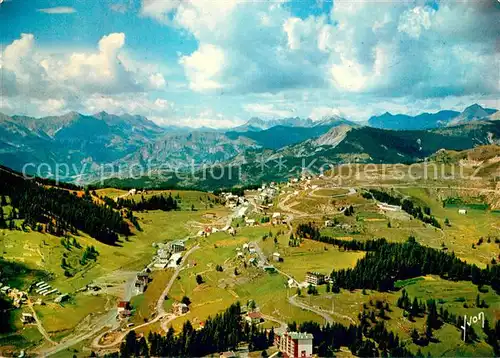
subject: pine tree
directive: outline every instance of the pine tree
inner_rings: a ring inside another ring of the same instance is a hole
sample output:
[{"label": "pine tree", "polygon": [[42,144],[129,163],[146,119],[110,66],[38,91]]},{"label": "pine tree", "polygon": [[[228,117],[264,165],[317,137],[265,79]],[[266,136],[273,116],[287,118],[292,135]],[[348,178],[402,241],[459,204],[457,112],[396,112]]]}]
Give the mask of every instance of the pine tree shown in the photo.
[{"label": "pine tree", "polygon": [[7,228],[7,224],[4,217],[3,207],[0,206],[0,229]]}]

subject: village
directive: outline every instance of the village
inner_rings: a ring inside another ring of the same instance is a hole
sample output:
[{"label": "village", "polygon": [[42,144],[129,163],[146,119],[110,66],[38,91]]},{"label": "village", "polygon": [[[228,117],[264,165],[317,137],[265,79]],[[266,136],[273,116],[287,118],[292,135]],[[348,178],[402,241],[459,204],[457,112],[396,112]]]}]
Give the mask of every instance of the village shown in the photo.
[{"label": "village", "polygon": [[[268,331],[273,327],[275,335],[272,353],[294,357],[311,357],[313,336],[309,333],[288,330],[285,322],[302,315],[308,319],[333,323],[333,317],[351,324],[356,318],[335,312],[333,308],[330,274],[332,266],[352,267],[363,254],[344,252],[296,235],[297,223],[313,222],[321,233],[332,234],[341,238],[360,237],[375,227],[388,231],[392,221],[396,230],[405,225],[425,230],[424,226],[415,222],[398,206],[363,197],[369,191],[362,187],[343,187],[330,183],[325,178],[305,176],[282,183],[269,183],[250,190],[218,193],[217,207],[206,207],[201,212],[189,211],[189,215],[196,215],[196,219],[186,220],[184,224],[188,229],[189,235],[163,235],[148,243],[148,255],[140,268],[98,278],[71,292],[58,289],[49,281],[34,281],[25,292],[5,285],[0,287],[0,294],[5,295],[18,307],[24,308],[19,320],[26,326],[37,326],[43,322],[32,308],[37,306],[54,305],[63,308],[74,303],[81,294],[96,297],[112,297],[112,309],[106,312],[107,320],[89,347],[98,352],[112,352],[129,332],[134,331],[141,337],[150,330],[165,333],[171,325],[177,332],[186,320],[190,320],[198,331],[203,329],[207,316],[215,314],[232,302],[239,300],[246,303],[242,308],[242,320]],[[248,356],[246,348],[242,347],[236,351],[221,352],[221,357]],[[154,192],[133,189],[118,196],[154,195]],[[468,215],[468,209],[459,207],[452,210],[462,216]],[[205,194],[195,194],[198,201]],[[148,305],[143,304],[144,297],[148,297]],[[150,213],[143,213],[141,217],[149,217]],[[274,292],[279,292],[279,297],[273,298]],[[96,314],[92,319],[97,321],[100,315]],[[258,291],[267,285],[263,292]]]}]

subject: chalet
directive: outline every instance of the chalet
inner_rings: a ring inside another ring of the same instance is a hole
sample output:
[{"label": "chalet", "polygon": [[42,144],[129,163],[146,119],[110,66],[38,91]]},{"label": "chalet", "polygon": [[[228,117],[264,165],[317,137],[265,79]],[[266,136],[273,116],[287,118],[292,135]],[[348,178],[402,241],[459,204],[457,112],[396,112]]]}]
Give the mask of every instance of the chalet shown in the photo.
[{"label": "chalet", "polygon": [[276,333],[274,341],[275,345],[282,354],[287,357],[294,358],[307,358],[312,357],[313,341],[313,335],[309,333],[291,332],[285,332],[283,333]]},{"label": "chalet", "polygon": [[254,219],[246,219],[245,222],[247,226],[254,226],[256,222]]},{"label": "chalet", "polygon": [[126,311],[130,310],[130,302],[128,301],[119,301],[117,307],[117,312],[120,314]]},{"label": "chalet", "polygon": [[23,324],[27,324],[34,323],[35,321],[35,319],[31,313],[22,313],[21,320],[21,321]]},{"label": "chalet", "polygon": [[333,227],[335,225],[333,221],[331,220],[326,220],[324,226],[327,227]]},{"label": "chalet", "polygon": [[220,353],[219,358],[235,358],[238,356],[232,351],[226,351],[228,352],[224,352]]},{"label": "chalet", "polygon": [[273,255],[273,261],[278,262],[280,262],[281,258],[280,253],[276,252],[274,252]]},{"label": "chalet", "polygon": [[465,209],[460,209],[459,208],[458,213],[462,215],[466,215],[467,214],[467,210]]},{"label": "chalet", "polygon": [[325,277],[325,275],[317,272],[307,272],[306,275],[306,282],[310,284],[316,285],[320,285],[326,282]]},{"label": "chalet", "polygon": [[256,324],[258,324],[262,322],[263,321],[262,314],[259,312],[248,312],[245,318],[249,323]]},{"label": "chalet", "polygon": [[183,303],[174,303],[172,306],[172,308],[174,312],[174,314],[178,315],[182,315],[187,313],[189,310],[189,306]]},{"label": "chalet", "polygon": [[142,272],[137,274],[137,278],[134,285],[138,293],[143,293],[146,291],[149,281],[149,274],[145,272]]}]

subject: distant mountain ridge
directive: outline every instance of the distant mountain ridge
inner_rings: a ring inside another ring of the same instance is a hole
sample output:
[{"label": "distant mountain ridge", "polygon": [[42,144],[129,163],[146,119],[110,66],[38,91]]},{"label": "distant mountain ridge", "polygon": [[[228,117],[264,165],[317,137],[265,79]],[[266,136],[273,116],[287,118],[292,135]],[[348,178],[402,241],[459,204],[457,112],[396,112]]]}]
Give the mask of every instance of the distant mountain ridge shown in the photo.
[{"label": "distant mountain ridge", "polygon": [[[299,163],[304,158],[336,163],[349,162],[415,162],[442,148],[458,150],[472,148],[478,145],[498,143],[500,136],[498,111],[472,104],[462,112],[442,111],[432,114],[424,113],[416,117],[386,114],[371,118],[371,125],[397,127],[395,131],[381,128],[366,127],[337,116],[316,120],[295,117],[276,120],[251,119],[243,126],[236,127],[231,130],[189,129],[177,127],[167,129],[159,126],[145,117],[127,114],[117,115],[101,112],[91,115],[70,112],[64,115],[39,118],[24,116],[8,116],[0,113],[0,163],[19,171],[27,164],[38,165],[45,162],[52,167],[42,174],[53,173],[56,162],[76,168],[68,174],[71,180],[80,175],[86,178],[96,176],[102,166],[117,168],[129,168],[138,165],[145,169],[171,168],[177,170],[199,169],[202,165],[243,163],[250,168],[249,162],[258,160],[256,156],[268,155],[273,158],[286,157],[289,162]],[[414,129],[422,125],[438,127],[433,129]],[[254,178],[250,171],[248,178]],[[278,180],[281,173],[275,173]]]},{"label": "distant mountain ridge", "polygon": [[74,112],[70,112],[64,115],[39,118],[24,116],[8,116],[0,113],[0,140],[4,149],[0,151],[0,162],[17,170],[21,169],[27,163],[46,163],[63,162],[69,165],[80,165],[85,162],[96,163],[109,163],[135,151],[146,143],[153,141],[165,131],[145,117],[126,114],[119,116],[101,112],[94,115],[85,115]]},{"label": "distant mountain ridge", "polygon": [[306,118],[294,117],[278,119],[271,119],[265,120],[257,117],[253,117],[247,122],[244,125],[233,128],[232,131],[237,132],[252,131],[256,131],[269,129],[273,127],[279,126],[288,127],[299,127],[310,128],[320,126],[326,126],[335,125],[343,123],[353,123],[343,118],[338,116],[333,116],[329,117],[326,117],[319,120],[313,120],[310,118]]},{"label": "distant mountain ridge", "polygon": [[463,112],[459,112],[450,110],[443,110],[436,113],[422,113],[416,116],[412,116],[403,114],[392,114],[388,112],[378,116],[372,116],[368,121],[369,126],[382,129],[403,130],[417,130],[438,128],[443,127],[463,124],[467,122],[485,119],[489,119],[488,117],[499,111],[492,109],[484,108],[477,104],[473,104],[465,109]]},{"label": "distant mountain ridge", "polygon": [[282,123],[263,130],[246,130],[241,131],[233,130],[225,133],[227,136],[234,139],[244,137],[251,139],[264,148],[277,149],[298,143],[310,139],[316,138],[325,134],[332,128],[339,126],[356,126],[354,123],[339,117],[332,117],[317,121],[313,121],[309,119],[298,121],[294,120],[289,122],[286,118],[284,121],[275,121],[271,123]]}]

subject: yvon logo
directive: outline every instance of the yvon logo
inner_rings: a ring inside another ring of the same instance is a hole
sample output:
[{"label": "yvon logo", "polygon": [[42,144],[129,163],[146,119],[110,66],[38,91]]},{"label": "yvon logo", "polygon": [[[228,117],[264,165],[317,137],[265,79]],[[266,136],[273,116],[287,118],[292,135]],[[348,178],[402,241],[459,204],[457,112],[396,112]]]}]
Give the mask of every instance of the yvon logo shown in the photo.
[{"label": "yvon logo", "polygon": [[480,321],[483,329],[484,327],[485,319],[484,312],[480,312],[479,314],[475,316],[469,317],[469,319],[467,322],[467,315],[464,315],[464,323],[461,327],[463,331],[463,340],[466,341],[466,332],[467,326],[471,326],[472,324],[476,324]]}]

